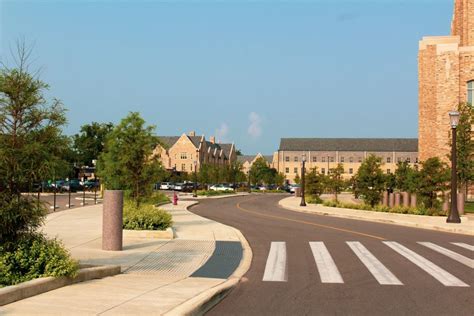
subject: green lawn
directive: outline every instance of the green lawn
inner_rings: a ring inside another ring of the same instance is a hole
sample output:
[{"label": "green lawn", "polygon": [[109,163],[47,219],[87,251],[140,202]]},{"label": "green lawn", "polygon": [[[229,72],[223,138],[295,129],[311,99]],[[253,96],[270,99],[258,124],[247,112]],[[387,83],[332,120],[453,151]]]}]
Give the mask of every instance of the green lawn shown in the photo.
[{"label": "green lawn", "polygon": [[472,213],[474,213],[474,202],[466,202],[465,207],[465,212]]}]

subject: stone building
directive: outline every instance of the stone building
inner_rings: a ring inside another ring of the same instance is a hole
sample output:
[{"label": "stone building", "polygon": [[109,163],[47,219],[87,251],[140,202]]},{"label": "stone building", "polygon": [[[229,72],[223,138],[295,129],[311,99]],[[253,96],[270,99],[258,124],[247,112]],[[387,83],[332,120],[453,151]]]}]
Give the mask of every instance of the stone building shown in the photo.
[{"label": "stone building", "polygon": [[449,140],[450,136],[450,129],[449,112],[456,109],[459,103],[466,102],[473,103],[474,89],[474,0],[456,0],[450,36],[435,36],[423,37],[419,44],[419,152],[421,162],[431,157],[437,156],[447,161],[447,156],[450,150]]},{"label": "stone building", "polygon": [[216,142],[215,137],[211,136],[208,142],[204,135],[200,136],[196,136],[195,132],[190,132],[189,135],[183,134],[180,136],[159,136],[159,142],[154,149],[154,155],[159,157],[160,161],[167,170],[171,170],[179,172],[194,172],[194,167],[196,163],[196,170],[199,171],[200,166],[205,164],[217,166],[229,165],[237,159],[236,150],[234,144],[223,144]]},{"label": "stone building", "polygon": [[241,164],[242,162],[242,171],[247,175],[249,171],[253,164],[257,159],[262,158],[266,161],[268,166],[272,168],[273,168],[273,156],[263,155],[260,153],[256,154],[258,155],[242,155],[237,157],[237,162],[238,160]]},{"label": "stone building", "polygon": [[[437,156],[448,162],[448,154],[450,150],[450,131],[449,112],[456,109],[459,103],[469,102],[473,105],[474,95],[474,0],[455,0],[450,36],[435,36],[423,37],[419,44],[419,153],[421,161]],[[474,188],[471,187],[471,196],[474,192]]]},{"label": "stone building", "polygon": [[357,172],[361,164],[368,155],[373,154],[382,158],[384,173],[393,173],[398,162],[407,161],[413,165],[418,163],[418,139],[379,139],[357,138],[282,138],[280,142],[280,146],[273,162],[275,168],[280,172],[284,174],[289,182],[293,183],[296,175],[301,176],[302,157],[305,153],[307,171],[317,166],[319,172],[328,174],[329,170],[336,167],[338,163],[342,163],[344,167],[344,178],[349,179]]}]

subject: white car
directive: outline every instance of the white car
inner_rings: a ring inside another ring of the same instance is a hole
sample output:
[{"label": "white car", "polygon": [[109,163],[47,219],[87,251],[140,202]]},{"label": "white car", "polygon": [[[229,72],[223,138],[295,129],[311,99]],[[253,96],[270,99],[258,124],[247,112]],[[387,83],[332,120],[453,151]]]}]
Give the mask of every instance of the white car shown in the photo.
[{"label": "white car", "polygon": [[222,184],[217,184],[210,187],[211,192],[212,191],[232,191],[232,188],[230,186]]},{"label": "white car", "polygon": [[182,191],[183,189],[184,184],[182,183],[177,183],[175,184],[173,189],[176,191]]},{"label": "white car", "polygon": [[295,193],[296,189],[296,188],[300,188],[300,185],[294,184],[292,185],[290,185],[290,191],[291,193]]},{"label": "white car", "polygon": [[161,182],[160,189],[163,190],[168,190],[172,189],[170,187],[170,183],[168,182],[163,182],[162,184]]}]

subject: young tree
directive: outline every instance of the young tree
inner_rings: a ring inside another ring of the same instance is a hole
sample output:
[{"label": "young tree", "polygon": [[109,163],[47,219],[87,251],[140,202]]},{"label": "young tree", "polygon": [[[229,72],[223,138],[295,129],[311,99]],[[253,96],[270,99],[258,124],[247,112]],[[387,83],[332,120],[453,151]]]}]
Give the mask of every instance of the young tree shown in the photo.
[{"label": "young tree", "polygon": [[282,187],[284,185],[286,178],[284,174],[283,173],[279,173],[277,172],[274,178],[274,185],[275,183],[278,187]]},{"label": "young tree", "polygon": [[251,176],[252,184],[257,185],[259,185],[263,183],[265,179],[265,177],[268,177],[269,168],[265,159],[261,157],[260,157],[253,163],[250,170],[251,174]]},{"label": "young tree", "polygon": [[317,171],[317,167],[315,167],[311,169],[309,173],[306,173],[305,182],[305,193],[309,195],[310,196],[318,197],[324,192],[325,175],[321,174]]},{"label": "young tree", "polygon": [[58,172],[59,167],[64,167],[65,163],[62,159],[67,146],[66,139],[62,134],[61,129],[66,122],[65,111],[59,99],[48,102],[44,95],[49,86],[29,71],[28,61],[31,51],[26,48],[24,44],[17,44],[17,65],[11,68],[2,63],[0,70],[0,243],[8,249],[21,235],[35,231],[41,224],[46,212],[44,206],[21,194],[33,182],[39,181]]},{"label": "young tree", "polygon": [[449,187],[450,171],[446,164],[442,162],[438,157],[434,157],[428,159],[422,163],[422,168],[419,173],[419,177],[417,193],[419,194],[425,206],[429,208],[437,207],[437,194],[446,191]]},{"label": "young tree", "polygon": [[397,163],[397,168],[395,172],[394,187],[402,192],[408,192],[412,193],[415,192],[417,184],[417,170],[411,167],[407,161]]},{"label": "young tree", "polygon": [[154,141],[153,133],[155,126],[145,126],[145,122],[137,112],[132,112],[127,116],[107,135],[104,150],[99,158],[98,171],[107,189],[116,189],[129,190],[138,207],[141,198],[149,195],[160,171],[161,165],[156,157],[152,157]]},{"label": "young tree", "polygon": [[372,207],[379,203],[381,198],[381,194],[384,189],[384,183],[385,178],[382,171],[381,166],[382,165],[381,158],[371,154],[364,161],[361,165],[356,175],[356,185],[358,193],[363,196],[364,202],[372,206]]},{"label": "young tree", "polygon": [[210,166],[207,164],[202,164],[199,169],[198,176],[198,182],[206,186],[210,184],[211,179],[210,170]]},{"label": "young tree", "polygon": [[97,160],[101,152],[103,151],[107,134],[113,129],[113,123],[103,123],[91,122],[93,123],[81,126],[80,133],[73,136],[74,145],[74,149],[78,156],[77,162],[83,165],[92,166],[92,161]]},{"label": "young tree", "polygon": [[330,192],[334,194],[336,203],[338,200],[338,194],[341,193],[345,186],[345,182],[343,178],[344,170],[343,164],[339,163],[336,168],[332,168],[329,170],[329,174],[326,180],[326,185]]},{"label": "young tree", "polygon": [[298,175],[300,174],[296,174],[295,178],[294,179],[295,184],[300,184],[301,180],[300,176]]},{"label": "young tree", "polygon": [[[457,174],[459,181],[459,187],[462,192],[466,193],[469,183],[474,182],[474,142],[471,129],[474,124],[474,106],[468,103],[462,103],[457,107],[460,114],[460,118],[459,123],[456,129],[457,137]],[[467,199],[467,194],[464,195]]]}]

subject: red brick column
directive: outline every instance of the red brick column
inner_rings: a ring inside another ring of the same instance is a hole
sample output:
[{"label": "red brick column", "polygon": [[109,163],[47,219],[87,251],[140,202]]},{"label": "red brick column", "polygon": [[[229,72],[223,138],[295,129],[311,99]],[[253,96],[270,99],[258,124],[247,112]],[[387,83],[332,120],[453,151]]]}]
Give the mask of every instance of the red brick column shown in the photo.
[{"label": "red brick column", "polygon": [[103,207],[103,221],[102,244],[102,250],[120,251],[122,250],[123,240],[123,233],[122,229],[123,225],[123,190],[106,190],[104,194]]}]

